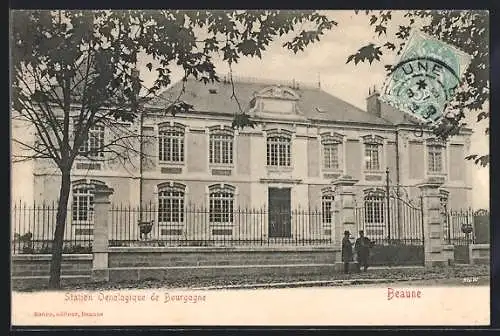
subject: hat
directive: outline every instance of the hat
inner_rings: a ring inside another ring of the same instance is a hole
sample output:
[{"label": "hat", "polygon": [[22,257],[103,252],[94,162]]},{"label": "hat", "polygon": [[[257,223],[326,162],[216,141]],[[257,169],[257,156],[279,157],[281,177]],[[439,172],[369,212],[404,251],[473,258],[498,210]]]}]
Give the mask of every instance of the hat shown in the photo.
[{"label": "hat", "polygon": [[350,232],[347,230],[345,230],[344,233],[344,235],[350,235]]}]

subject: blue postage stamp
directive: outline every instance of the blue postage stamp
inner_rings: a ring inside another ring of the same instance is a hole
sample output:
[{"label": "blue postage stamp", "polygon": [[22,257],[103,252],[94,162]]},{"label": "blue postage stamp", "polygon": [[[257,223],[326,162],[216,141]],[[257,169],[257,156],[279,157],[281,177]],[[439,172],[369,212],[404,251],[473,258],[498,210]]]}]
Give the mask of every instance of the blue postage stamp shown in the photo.
[{"label": "blue postage stamp", "polygon": [[461,83],[461,79],[471,60],[469,55],[439,40],[415,30],[410,37],[403,51],[399,60],[392,68],[384,84],[381,95],[381,100],[424,123],[435,124],[442,118],[448,103]]}]

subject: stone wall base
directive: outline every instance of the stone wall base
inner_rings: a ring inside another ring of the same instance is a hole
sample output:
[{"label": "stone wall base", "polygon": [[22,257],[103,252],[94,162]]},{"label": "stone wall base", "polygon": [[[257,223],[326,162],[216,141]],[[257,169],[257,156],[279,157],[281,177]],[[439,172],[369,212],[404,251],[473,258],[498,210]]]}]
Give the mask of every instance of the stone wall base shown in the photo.
[{"label": "stone wall base", "polygon": [[109,269],[93,269],[91,274],[91,278],[93,282],[107,282],[110,280],[110,276]]},{"label": "stone wall base", "polygon": [[335,267],[331,264],[315,264],[311,265],[250,265],[228,266],[187,267],[154,267],[146,268],[142,267],[112,268],[108,269],[109,281],[114,282],[156,280],[180,281],[192,278],[196,278],[200,279],[207,278],[214,279],[221,278],[228,279],[232,277],[250,277],[255,278],[274,275],[294,277],[304,275],[310,276],[313,275],[326,274],[335,272]]},{"label": "stone wall base", "polygon": [[425,263],[425,268],[445,268],[449,266],[449,264],[448,260],[426,260]]},{"label": "stone wall base", "polygon": [[[356,262],[350,262],[349,265],[349,273],[355,273],[359,272],[358,265],[358,263]],[[344,272],[344,263],[342,262],[336,262],[334,266],[334,268],[335,272],[340,273]]]},{"label": "stone wall base", "polygon": [[490,245],[488,244],[470,244],[469,247],[469,254],[470,258],[469,260],[470,264],[475,265],[481,265],[490,264]]},{"label": "stone wall base", "polygon": [[[47,254],[35,254],[31,255],[27,254],[15,255],[11,257],[11,273],[12,277],[41,277],[49,275],[51,255]],[[92,254],[63,254],[63,257],[61,265],[61,276],[86,276],[90,275],[92,267]]]}]

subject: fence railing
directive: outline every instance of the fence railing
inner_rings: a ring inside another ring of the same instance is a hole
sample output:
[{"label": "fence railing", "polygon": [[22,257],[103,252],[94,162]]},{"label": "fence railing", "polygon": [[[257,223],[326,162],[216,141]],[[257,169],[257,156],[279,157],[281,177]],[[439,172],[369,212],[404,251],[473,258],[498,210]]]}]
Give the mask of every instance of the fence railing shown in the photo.
[{"label": "fence railing", "polygon": [[[149,204],[142,207],[126,205],[111,205],[109,212],[108,237],[110,246],[134,246],[144,244],[151,246],[235,246],[294,245],[328,245],[332,243],[332,229],[335,222],[334,213],[322,211],[318,209],[280,209],[271,211],[265,208],[256,209],[229,207],[225,207],[221,204],[208,208],[192,205],[166,203],[160,208],[154,204]],[[355,217],[358,231],[363,229],[368,237],[378,244],[394,244],[417,245],[423,244],[422,215],[421,209],[414,205],[399,203],[395,200],[391,200],[390,212],[391,236],[389,240],[385,219],[388,215],[382,202],[355,209]],[[11,248],[13,254],[43,254],[51,252],[56,224],[57,203],[29,203],[17,202],[12,205],[11,218]],[[93,237],[94,214],[91,207],[70,208],[67,212],[64,236],[63,253],[91,253]],[[478,215],[474,210],[447,211],[443,213],[443,239],[445,243],[455,245],[467,245],[476,241],[475,225],[479,217],[486,218],[488,214]]]},{"label": "fence railing", "polygon": [[[52,246],[56,225],[57,203],[43,203],[39,204],[33,203],[28,204],[19,201],[13,204],[11,214],[11,249],[13,254],[42,254],[51,253]],[[91,253],[92,242],[93,238],[93,211],[90,209],[84,213],[81,211],[77,212],[70,208],[67,211],[63,247],[63,253]]]},{"label": "fence railing", "polygon": [[471,243],[475,243],[475,218],[476,212],[471,209],[461,209],[459,210],[450,210],[445,212],[444,228],[443,237],[445,242],[450,245],[467,245]]},{"label": "fence railing", "polygon": [[368,197],[355,207],[355,219],[357,226],[357,230],[363,230],[366,236],[379,245],[393,244],[412,245],[423,245],[423,224],[422,220],[424,215],[420,203],[407,201],[393,197],[389,197],[389,205],[386,197]]},{"label": "fence railing", "polygon": [[[116,205],[111,207],[111,225],[109,239],[110,246],[133,246],[139,244],[149,244],[159,246],[218,246],[287,244],[288,245],[315,245],[331,243],[331,225],[333,218],[331,213],[325,214],[318,210],[287,210],[271,211],[267,209],[231,208],[220,207],[213,209],[191,205],[186,206],[160,209],[153,203],[143,207]],[[142,227],[138,223],[143,223]]]}]

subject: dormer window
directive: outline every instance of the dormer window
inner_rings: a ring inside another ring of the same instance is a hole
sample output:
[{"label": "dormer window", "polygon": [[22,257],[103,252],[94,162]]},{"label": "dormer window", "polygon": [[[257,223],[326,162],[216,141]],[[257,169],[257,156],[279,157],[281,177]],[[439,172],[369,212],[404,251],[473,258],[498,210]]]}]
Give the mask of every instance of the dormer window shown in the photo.
[{"label": "dormer window", "polygon": [[297,110],[297,101],[301,99],[296,92],[290,88],[285,86],[276,85],[274,86],[268,87],[256,93],[251,101],[250,106],[253,109],[257,112],[266,114],[267,113],[273,114],[292,115],[296,114]]}]

